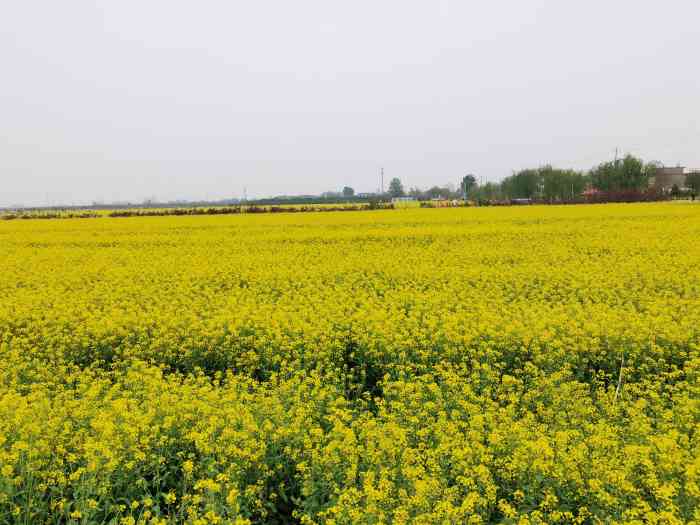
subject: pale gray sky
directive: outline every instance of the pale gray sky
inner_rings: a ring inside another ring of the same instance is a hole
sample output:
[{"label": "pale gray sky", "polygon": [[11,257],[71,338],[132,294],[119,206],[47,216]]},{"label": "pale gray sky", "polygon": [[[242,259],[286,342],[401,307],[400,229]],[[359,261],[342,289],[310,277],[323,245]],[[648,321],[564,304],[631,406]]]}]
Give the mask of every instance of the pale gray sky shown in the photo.
[{"label": "pale gray sky", "polygon": [[602,0],[418,1],[402,0],[188,1],[168,0],[70,1],[2,1],[0,17],[0,205],[106,201],[126,199],[217,198],[240,196],[246,186],[250,196],[335,190],[348,183],[359,191],[376,190],[380,165],[388,178],[398,175],[407,187],[457,182],[466,171],[496,181],[515,169],[547,163],[583,169],[611,158],[616,147],[651,160],[700,167],[700,2],[688,1]]}]

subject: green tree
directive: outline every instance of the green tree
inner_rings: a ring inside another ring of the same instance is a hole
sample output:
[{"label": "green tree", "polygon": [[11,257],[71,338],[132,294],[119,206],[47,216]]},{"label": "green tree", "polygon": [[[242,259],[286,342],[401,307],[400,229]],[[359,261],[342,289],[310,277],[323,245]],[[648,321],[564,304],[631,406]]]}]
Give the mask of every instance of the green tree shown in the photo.
[{"label": "green tree", "polygon": [[692,190],[695,194],[700,193],[700,172],[692,172],[687,175],[685,185]]},{"label": "green tree", "polygon": [[592,170],[590,174],[592,185],[597,189],[603,191],[638,190],[647,189],[649,178],[655,168],[654,164],[646,164],[640,159],[628,154],[624,159],[603,163]]},{"label": "green tree", "polygon": [[548,165],[538,169],[541,179],[541,183],[542,197],[550,202],[555,201],[564,201],[576,198],[584,191],[586,184],[586,180],[584,175],[573,170],[567,169],[557,169]]},{"label": "green tree", "polygon": [[446,198],[449,193],[448,189],[437,186],[434,186],[426,190],[425,194],[426,198],[430,199],[441,198]]},{"label": "green tree", "polygon": [[500,186],[500,193],[507,198],[541,198],[552,202],[569,200],[580,196],[587,184],[587,176],[579,172],[569,169],[562,169],[554,168],[550,164],[536,168],[524,169],[504,179]]},{"label": "green tree", "polygon": [[394,177],[390,182],[389,187],[389,194],[392,198],[401,197],[405,195],[404,188],[399,178]]},{"label": "green tree", "polygon": [[541,175],[538,169],[526,169],[505,178],[502,182],[502,191],[504,195],[510,198],[533,198],[539,196],[541,185]]},{"label": "green tree", "polygon": [[425,197],[422,190],[418,187],[413,187],[409,189],[408,194],[408,195],[417,199],[421,199]]},{"label": "green tree", "polygon": [[472,191],[477,185],[476,177],[471,174],[466,174],[462,179],[460,186],[461,192],[463,197],[465,198],[470,195]]},{"label": "green tree", "polygon": [[486,182],[486,183],[477,187],[473,194],[473,198],[479,201],[489,201],[499,199],[501,198],[501,188],[500,184],[491,182]]},{"label": "green tree", "polygon": [[350,197],[354,196],[355,192],[353,188],[348,186],[345,186],[342,191],[342,195],[345,197]]}]

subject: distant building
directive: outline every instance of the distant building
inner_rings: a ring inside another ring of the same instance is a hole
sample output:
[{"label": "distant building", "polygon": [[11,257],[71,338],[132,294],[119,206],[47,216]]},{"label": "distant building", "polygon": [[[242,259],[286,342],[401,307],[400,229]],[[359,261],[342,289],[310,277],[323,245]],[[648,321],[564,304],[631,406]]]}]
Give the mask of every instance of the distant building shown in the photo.
[{"label": "distant building", "polygon": [[602,193],[601,191],[591,186],[588,186],[582,193],[583,196],[588,198],[589,197],[593,197],[597,195]]},{"label": "distant building", "polygon": [[678,167],[657,167],[653,175],[650,180],[650,186],[661,191],[670,191],[675,186],[679,188],[685,188],[686,178],[685,167],[676,166]]},{"label": "distant building", "polygon": [[416,199],[415,197],[409,196],[404,196],[402,197],[393,197],[391,200],[392,203],[405,202],[415,201]]}]

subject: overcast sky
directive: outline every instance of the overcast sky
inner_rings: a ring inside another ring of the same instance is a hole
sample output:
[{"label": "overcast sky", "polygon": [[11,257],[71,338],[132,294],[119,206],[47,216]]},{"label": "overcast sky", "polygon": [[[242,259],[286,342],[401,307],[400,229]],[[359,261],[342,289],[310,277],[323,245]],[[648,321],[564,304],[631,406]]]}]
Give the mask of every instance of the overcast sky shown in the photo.
[{"label": "overcast sky", "polygon": [[404,0],[186,1],[168,0],[70,1],[4,1],[0,9],[0,205],[62,203],[136,199],[215,198],[257,196],[322,192],[350,185],[358,191],[377,190],[379,167],[384,166],[386,179],[398,175],[407,187],[457,182],[467,172],[496,181],[517,169],[548,163],[582,169],[612,158],[616,147],[651,160],[700,168],[700,3],[696,1],[605,0],[417,1]]}]

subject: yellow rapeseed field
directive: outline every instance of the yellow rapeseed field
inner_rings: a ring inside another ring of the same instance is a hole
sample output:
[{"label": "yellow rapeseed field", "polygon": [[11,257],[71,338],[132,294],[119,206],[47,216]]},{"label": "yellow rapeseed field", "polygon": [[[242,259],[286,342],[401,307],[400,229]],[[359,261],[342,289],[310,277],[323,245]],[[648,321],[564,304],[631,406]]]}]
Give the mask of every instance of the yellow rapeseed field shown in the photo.
[{"label": "yellow rapeseed field", "polygon": [[700,523],[700,205],[661,204],[372,211],[340,213],[1,221],[0,233],[0,523],[255,524]]}]

